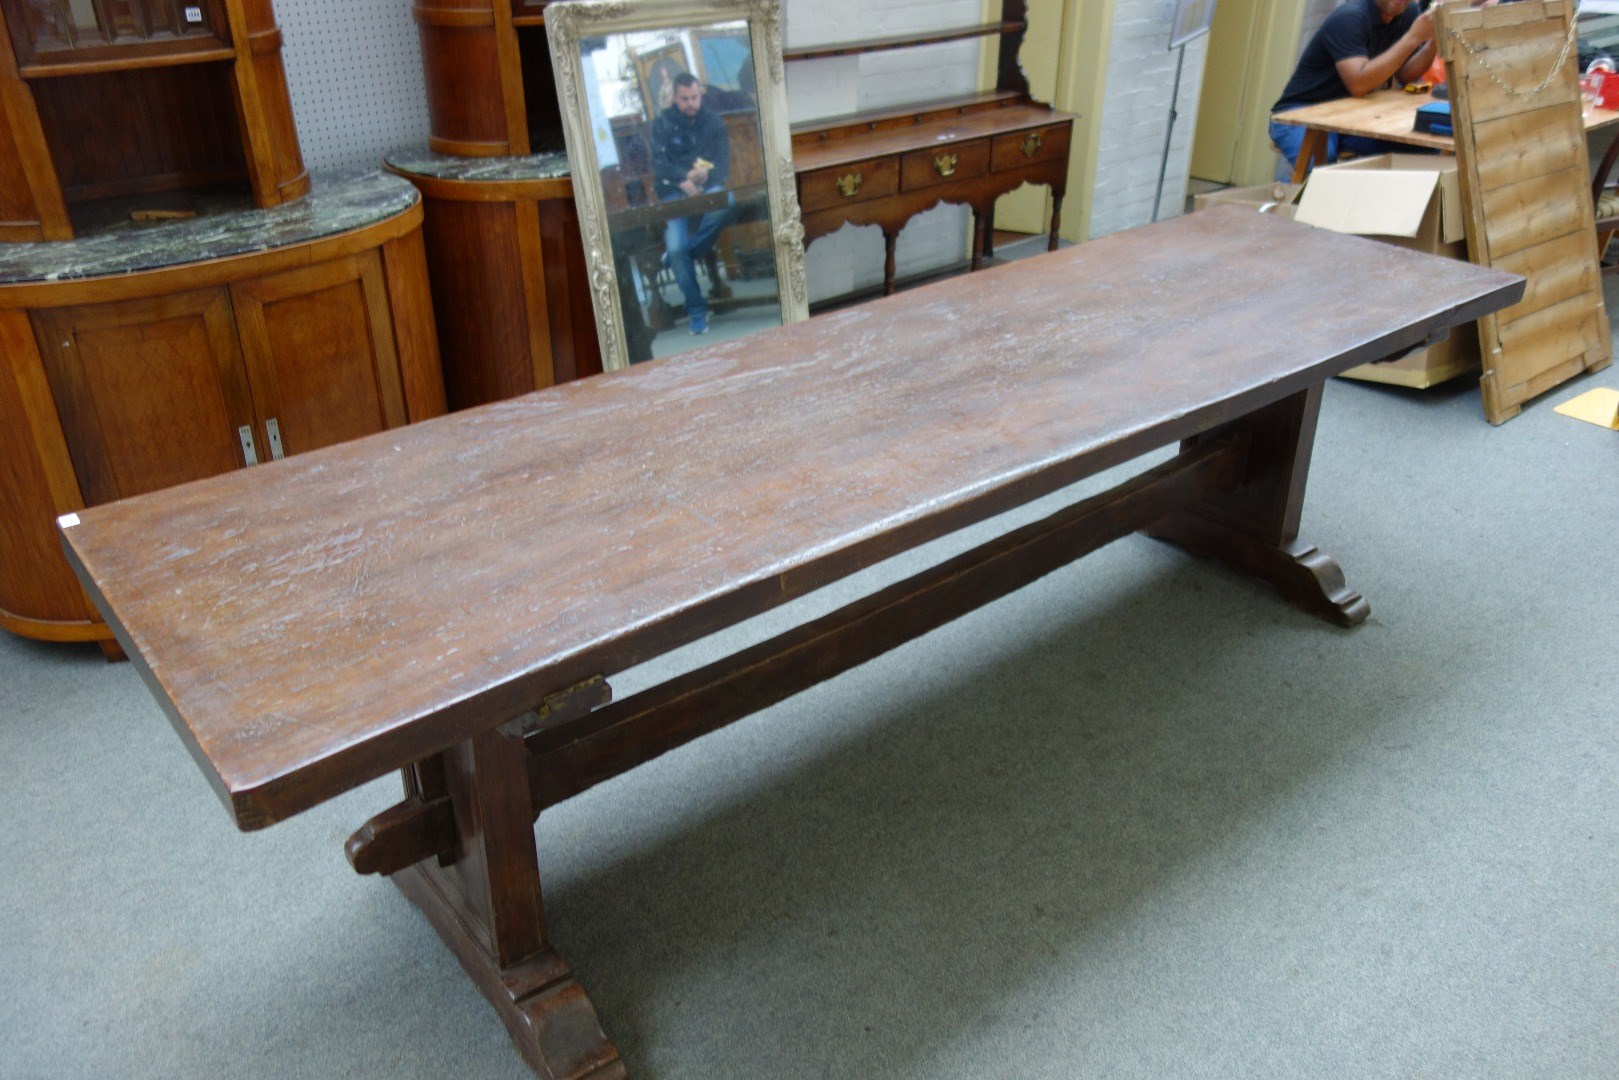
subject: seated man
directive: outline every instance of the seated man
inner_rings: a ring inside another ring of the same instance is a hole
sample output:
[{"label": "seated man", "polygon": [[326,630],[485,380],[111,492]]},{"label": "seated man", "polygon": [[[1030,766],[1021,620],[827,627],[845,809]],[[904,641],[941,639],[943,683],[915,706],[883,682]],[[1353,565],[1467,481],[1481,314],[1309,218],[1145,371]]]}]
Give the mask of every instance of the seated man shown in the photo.
[{"label": "seated man", "polygon": [[[657,116],[652,129],[653,160],[657,197],[669,201],[722,191],[727,183],[729,167],[729,141],[725,124],[716,113],[703,107],[703,88],[695,76],[685,71],[675,77],[672,103]],[[694,260],[705,258],[734,211],[728,204],[698,216],[670,218],[665,229],[665,258],[673,271],[684,300],[691,334],[707,333],[708,303],[696,280]]]},{"label": "seated man", "polygon": [[[1417,81],[1432,63],[1435,51],[1431,13],[1418,13],[1413,0],[1350,0],[1331,12],[1309,42],[1272,113],[1345,97],[1364,97],[1396,78],[1401,82]],[[1409,149],[1377,140],[1333,133],[1328,138],[1327,161],[1336,161],[1341,150],[1364,154]],[[1270,139],[1291,166],[1296,164],[1306,128],[1272,122],[1269,127]]]}]

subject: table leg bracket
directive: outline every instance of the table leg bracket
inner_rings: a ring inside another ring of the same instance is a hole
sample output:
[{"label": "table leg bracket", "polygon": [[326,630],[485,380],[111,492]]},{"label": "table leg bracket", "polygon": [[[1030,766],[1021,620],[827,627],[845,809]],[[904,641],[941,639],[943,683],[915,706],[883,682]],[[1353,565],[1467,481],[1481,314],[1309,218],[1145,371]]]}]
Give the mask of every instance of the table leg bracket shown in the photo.
[{"label": "table leg bracket", "polygon": [[390,875],[427,858],[438,856],[442,864],[451,859],[458,840],[452,802],[447,798],[424,800],[412,797],[373,817],[351,836],[345,845],[345,852],[356,873]]},{"label": "table leg bracket", "polygon": [[1358,625],[1369,616],[1369,605],[1359,592],[1348,586],[1342,570],[1334,560],[1314,546],[1296,539],[1278,546],[1269,546],[1192,512],[1181,512],[1162,520],[1146,531],[1148,535],[1174,544],[1199,557],[1213,558],[1238,571],[1271,582],[1292,605],[1344,628]]},{"label": "table leg bracket", "polygon": [[526,738],[533,814],[678,746],[815,685],[1020,588],[1110,542],[1151,526],[1173,511],[1236,485],[1245,471],[1249,441],[1239,433],[1186,448],[1179,456],[1125,483],[1027,525],[788,632],[635,695]]}]

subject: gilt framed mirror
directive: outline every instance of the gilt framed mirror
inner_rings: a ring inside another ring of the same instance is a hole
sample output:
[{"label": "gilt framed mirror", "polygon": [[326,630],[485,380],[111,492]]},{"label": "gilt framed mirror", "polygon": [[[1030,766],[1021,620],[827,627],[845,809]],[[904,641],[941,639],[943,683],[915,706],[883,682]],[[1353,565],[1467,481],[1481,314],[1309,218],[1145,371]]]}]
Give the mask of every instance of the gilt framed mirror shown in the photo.
[{"label": "gilt framed mirror", "polygon": [[796,194],[786,110],[780,0],[565,0],[546,6],[545,15],[605,369],[612,370],[808,317],[808,293],[804,270],[804,236]]}]

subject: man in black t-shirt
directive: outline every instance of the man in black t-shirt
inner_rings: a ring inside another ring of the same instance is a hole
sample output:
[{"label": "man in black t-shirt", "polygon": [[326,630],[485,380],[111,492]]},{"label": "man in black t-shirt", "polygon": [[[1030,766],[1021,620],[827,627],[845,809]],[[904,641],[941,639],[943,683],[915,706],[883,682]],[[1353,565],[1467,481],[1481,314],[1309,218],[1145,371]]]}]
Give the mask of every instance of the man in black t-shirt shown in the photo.
[{"label": "man in black t-shirt", "polygon": [[[1311,38],[1272,113],[1345,97],[1362,97],[1386,85],[1392,78],[1406,83],[1417,80],[1431,64],[1435,54],[1431,13],[1418,13],[1414,0],[1350,0],[1334,10]],[[1335,161],[1344,148],[1361,154],[1384,152],[1401,147],[1371,139],[1331,134],[1328,141],[1327,161]],[[1291,166],[1296,163],[1305,128],[1271,122],[1270,138]]]}]

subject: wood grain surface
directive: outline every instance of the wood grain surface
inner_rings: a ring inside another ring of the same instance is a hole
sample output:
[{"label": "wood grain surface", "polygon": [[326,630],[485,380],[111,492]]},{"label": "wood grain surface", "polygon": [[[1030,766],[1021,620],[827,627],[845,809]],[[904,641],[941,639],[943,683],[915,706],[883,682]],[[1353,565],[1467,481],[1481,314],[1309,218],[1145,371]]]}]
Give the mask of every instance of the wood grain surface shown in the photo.
[{"label": "wood grain surface", "polygon": [[[1455,141],[1453,137],[1413,131],[1416,107],[1436,101],[1431,94],[1409,94],[1397,88],[1374,92],[1362,98],[1343,98],[1277,113],[1271,118],[1278,122],[1341,134],[1381,139],[1454,153]],[[1582,117],[1586,132],[1603,129],[1619,123],[1619,111],[1592,109]]]},{"label": "wood grain surface", "polygon": [[889,128],[877,128],[859,138],[810,136],[794,132],[794,166],[799,173],[847,165],[852,161],[937,148],[944,149],[954,142],[983,138],[1051,126],[1056,121],[1071,121],[1071,114],[1055,113],[1048,107],[1030,104],[1017,104],[983,111],[917,121]]},{"label": "wood grain surface", "polygon": [[86,511],[65,533],[71,560],[242,828],[260,827],[503,723],[559,689],[632,665],[927,540],[1299,392],[1354,364],[1389,356],[1519,298],[1521,278],[1225,206],[599,378],[584,380],[257,468]]}]

